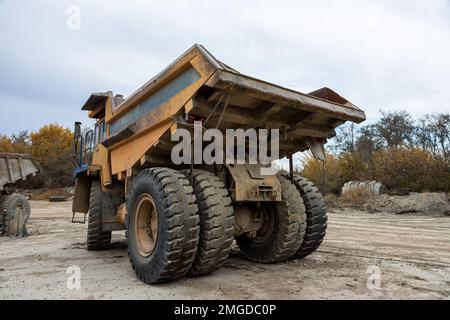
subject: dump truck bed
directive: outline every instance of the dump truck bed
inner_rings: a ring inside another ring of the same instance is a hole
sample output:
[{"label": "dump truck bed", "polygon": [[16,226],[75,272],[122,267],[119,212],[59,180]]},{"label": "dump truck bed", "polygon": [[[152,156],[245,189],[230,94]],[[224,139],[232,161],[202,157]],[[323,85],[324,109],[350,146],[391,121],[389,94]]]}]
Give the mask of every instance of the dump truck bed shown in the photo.
[{"label": "dump truck bed", "polygon": [[[328,139],[336,135],[335,128],[347,121],[359,123],[365,120],[365,113],[353,104],[332,90],[326,87],[307,94],[283,87],[242,74],[218,60],[201,45],[195,45],[159,74],[145,84],[125,100],[118,100],[109,93],[110,111],[106,110],[106,121],[109,126],[109,136],[103,143],[111,152],[112,173],[116,174],[128,170],[140,162],[149,161],[156,164],[159,159],[162,164],[170,160],[170,151],[175,143],[170,140],[170,133],[177,127],[183,126],[183,119],[188,115],[192,118],[203,120],[206,128],[230,129],[239,128],[256,128],[279,129],[282,137],[280,144],[280,156],[310,149],[313,144],[325,144]],[[92,94],[82,109],[95,112],[99,101],[108,101],[108,93]],[[136,140],[132,147],[129,140]]]},{"label": "dump truck bed", "polygon": [[3,190],[5,186],[13,184],[21,180],[26,180],[28,176],[33,176],[41,171],[40,165],[29,155],[24,154],[6,153],[0,153],[0,190]]}]

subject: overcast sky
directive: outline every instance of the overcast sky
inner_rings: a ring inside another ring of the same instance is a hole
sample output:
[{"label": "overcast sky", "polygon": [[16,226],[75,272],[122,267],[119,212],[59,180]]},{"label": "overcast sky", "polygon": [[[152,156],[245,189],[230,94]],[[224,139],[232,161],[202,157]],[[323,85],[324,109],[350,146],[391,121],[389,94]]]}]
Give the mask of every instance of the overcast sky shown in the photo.
[{"label": "overcast sky", "polygon": [[[263,1],[259,0],[235,1],[76,1],[55,0],[51,1],[0,0],[0,133],[9,134],[23,130],[37,130],[44,124],[55,122],[71,128],[75,120],[86,121],[86,114],[79,110],[91,92],[112,91],[127,96],[174,60],[194,43],[201,43],[218,58],[243,73],[304,92],[309,92],[324,86],[329,86],[367,112],[369,122],[376,119],[380,108],[387,110],[405,109],[418,117],[425,113],[450,111],[450,0],[406,1],[387,0],[383,1]],[[68,21],[71,5],[77,5],[81,11],[80,29],[68,28]]]}]

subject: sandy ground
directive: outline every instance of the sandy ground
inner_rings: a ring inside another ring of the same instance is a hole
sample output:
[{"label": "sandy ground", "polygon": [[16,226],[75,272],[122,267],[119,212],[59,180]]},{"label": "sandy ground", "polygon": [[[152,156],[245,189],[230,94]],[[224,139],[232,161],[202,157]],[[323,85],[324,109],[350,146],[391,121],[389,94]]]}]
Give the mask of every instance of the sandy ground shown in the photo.
[{"label": "sandy ground", "polygon": [[[114,233],[112,249],[102,252],[88,252],[85,248],[85,225],[70,223],[70,203],[50,203],[42,201],[32,201],[32,212],[28,228],[30,237],[22,239],[0,239],[0,299],[254,299],[450,299],[450,218],[406,216],[393,215],[385,213],[373,214],[351,211],[334,211],[329,214],[329,229],[323,245],[318,251],[305,259],[273,265],[254,264],[241,259],[235,254],[227,260],[226,265],[213,275],[199,278],[185,278],[171,283],[159,285],[146,285],[137,280],[128,260],[124,233]],[[81,270],[81,290],[68,290],[66,284],[68,266],[77,265]],[[380,272],[380,288],[376,290],[376,281],[370,281],[378,268]]]}]

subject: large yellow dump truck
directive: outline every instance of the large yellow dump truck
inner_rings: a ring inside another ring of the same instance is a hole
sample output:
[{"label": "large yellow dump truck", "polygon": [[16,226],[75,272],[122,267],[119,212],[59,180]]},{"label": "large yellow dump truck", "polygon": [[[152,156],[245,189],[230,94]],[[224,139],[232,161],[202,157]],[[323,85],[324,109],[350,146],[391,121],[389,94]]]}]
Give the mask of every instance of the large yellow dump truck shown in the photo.
[{"label": "large yellow dump truck", "polygon": [[[76,185],[72,212],[88,214],[87,248],[91,250],[106,249],[110,243],[112,231],[125,229],[130,260],[138,278],[147,283],[164,282],[184,276],[209,274],[221,267],[228,255],[235,238],[244,258],[261,263],[273,263],[306,256],[317,249],[325,236],[327,221],[325,204],[317,188],[309,181],[293,173],[292,155],[296,152],[310,150],[319,160],[324,158],[323,145],[335,135],[335,128],[347,121],[360,122],[366,118],[363,111],[330,89],[323,88],[307,95],[244,75],[219,61],[200,45],[195,45],[173,63],[127,98],[108,92],[92,94],[81,109],[89,112],[89,117],[97,120],[94,130],[81,134],[80,122],[75,125],[75,136]],[[277,173],[270,170],[268,160],[274,160],[274,154],[279,158],[289,157],[290,173]],[[260,151],[272,145],[271,156]],[[253,157],[255,153],[268,155],[262,159]],[[206,160],[206,154],[215,161]]]}]

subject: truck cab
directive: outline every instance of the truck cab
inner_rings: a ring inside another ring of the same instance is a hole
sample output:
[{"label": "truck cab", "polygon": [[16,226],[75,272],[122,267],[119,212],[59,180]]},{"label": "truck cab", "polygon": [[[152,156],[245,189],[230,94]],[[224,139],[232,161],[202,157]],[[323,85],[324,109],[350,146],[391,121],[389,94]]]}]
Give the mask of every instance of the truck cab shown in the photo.
[{"label": "truck cab", "polygon": [[112,91],[100,93],[92,93],[81,109],[84,111],[88,111],[88,117],[95,120],[95,124],[92,129],[82,130],[81,126],[81,122],[76,122],[74,132],[74,145],[75,175],[88,171],[90,165],[95,165],[93,162],[93,158],[94,152],[98,146],[109,137],[109,126],[106,121],[107,115],[111,118],[112,110],[115,106],[120,104],[124,100],[122,95],[115,95],[114,97]]},{"label": "truck cab", "polygon": [[112,110],[124,100],[122,95],[115,95],[110,91],[99,93],[92,93],[82,107],[82,111],[88,111],[88,118],[95,120],[95,124],[93,128],[86,127],[84,130],[81,122],[75,122],[74,135],[74,144],[73,159],[74,159],[75,194],[73,204],[73,216],[72,221],[75,222],[74,218],[77,211],[86,215],[89,209],[89,198],[92,181],[92,179],[99,179],[104,187],[111,186],[112,182],[108,160],[108,151],[102,144],[109,136],[109,127],[107,119],[112,117]]}]

